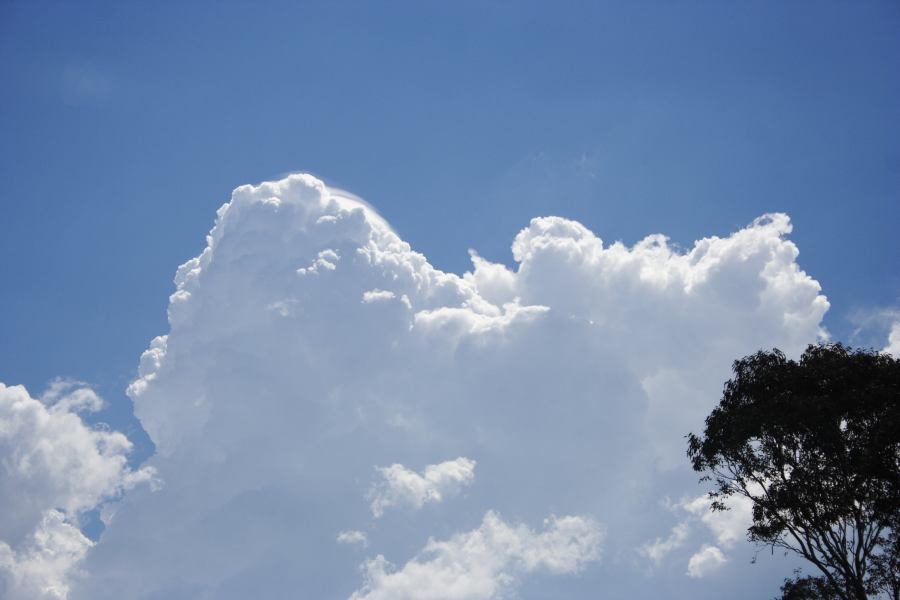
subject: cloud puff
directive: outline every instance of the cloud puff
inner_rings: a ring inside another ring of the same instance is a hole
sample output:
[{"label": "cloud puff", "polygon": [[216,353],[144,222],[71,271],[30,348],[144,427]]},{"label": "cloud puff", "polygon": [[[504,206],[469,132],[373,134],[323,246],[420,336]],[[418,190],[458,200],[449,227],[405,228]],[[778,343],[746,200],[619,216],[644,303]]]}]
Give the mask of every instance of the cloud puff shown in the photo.
[{"label": "cloud puff", "polygon": [[364,547],[368,546],[368,537],[365,532],[357,530],[349,530],[345,531],[339,532],[336,539],[338,543],[348,545],[358,545]]},{"label": "cloud puff", "polygon": [[735,495],[727,499],[726,505],[729,510],[719,511],[710,510],[711,502],[707,495],[703,495],[685,502],[681,505],[687,511],[701,520],[711,531],[719,545],[727,547],[747,538],[747,531],[752,522],[752,500],[743,496]]},{"label": "cloud puff", "polygon": [[696,578],[701,578],[718,569],[724,565],[727,561],[720,549],[715,546],[705,545],[698,552],[691,556],[689,561],[687,574],[691,577]]},{"label": "cloud puff", "polygon": [[545,519],[543,532],[537,533],[525,526],[508,524],[496,512],[488,512],[479,528],[469,532],[458,534],[445,541],[429,540],[420,554],[395,571],[390,570],[390,564],[380,555],[364,564],[365,583],[362,589],[353,593],[350,600],[488,600],[499,597],[518,581],[522,574],[541,570],[557,574],[574,573],[583,568],[586,563],[598,560],[604,530],[593,519],[574,516]]},{"label": "cloud puff", "polygon": [[680,522],[673,527],[668,537],[664,538],[660,537],[655,539],[653,542],[646,544],[639,549],[640,554],[651,560],[654,564],[659,565],[667,555],[684,545],[690,531],[690,526],[688,522]]},{"label": "cloud puff", "polygon": [[372,486],[369,493],[372,514],[377,518],[382,516],[387,508],[405,506],[417,509],[428,503],[438,503],[448,496],[456,494],[464,487],[471,485],[474,481],[475,461],[464,457],[427,466],[421,474],[411,470],[400,464],[376,468],[382,480]]},{"label": "cloud puff", "polygon": [[69,587],[68,579],[93,543],[80,532],[79,520],[83,515],[138,484],[153,478],[153,469],[148,467],[135,471],[127,466],[127,456],[133,446],[122,433],[87,427],[77,413],[101,409],[102,401],[92,390],[70,382],[56,381],[40,399],[32,398],[22,386],[7,387],[0,382],[0,505],[4,509],[0,524],[0,591],[5,589],[4,598],[65,598]]},{"label": "cloud puff", "polygon": [[367,303],[390,300],[395,298],[395,293],[388,291],[375,289],[373,290],[369,290],[363,293],[362,302]]},{"label": "cloud puff", "polygon": [[727,560],[722,548],[731,548],[747,537],[747,531],[752,522],[752,501],[745,497],[736,495],[726,499],[726,511],[712,511],[709,496],[704,494],[693,498],[688,498],[673,504],[667,503],[668,508],[676,513],[686,514],[686,518],[675,525],[667,537],[658,537],[652,542],[646,543],[638,548],[638,553],[648,559],[655,566],[662,564],[669,556],[684,546],[692,534],[696,535],[696,524],[700,522],[718,545],[703,544],[701,548],[690,557],[688,573],[693,577],[699,577]]},{"label": "cloud puff", "polygon": [[[464,502],[444,502],[440,511],[397,511],[366,530],[373,553],[396,558],[400,564],[432,565],[429,553],[412,555],[427,539],[480,540],[470,534],[473,516],[495,511],[534,523],[547,514],[583,515],[605,524],[605,544],[614,553],[637,547],[670,527],[670,514],[658,511],[657,498],[698,494],[696,478],[684,458],[684,434],[699,427],[716,402],[733,359],[771,345],[796,354],[822,334],[821,320],[829,304],[799,265],[786,214],[767,215],[732,234],[699,240],[684,253],[655,234],[631,246],[605,243],[580,223],[553,216],[534,219],[514,238],[512,269],[472,254],[472,271],[461,276],[437,270],[415,251],[369,205],[306,174],[239,188],[219,211],[203,252],[178,268],[168,310],[169,331],[154,339],[140,360],[138,378],[128,388],[138,417],[158,452],[148,463],[167,481],[160,492],[130,491],[117,507],[115,518],[84,560],[86,573],[69,595],[72,599],[295,597],[299,589],[317,598],[376,592],[353,581],[358,559],[335,543],[335,532],[372,521],[370,503],[365,501],[374,465],[428,465],[436,456],[477,456],[479,474]],[[631,596],[648,596],[647,583],[626,568],[603,573],[602,585]],[[728,575],[753,598],[776,583],[734,570]],[[431,498],[427,472],[398,471],[424,493],[410,495],[423,503]],[[599,579],[566,585],[566,598],[596,597]],[[519,591],[525,598],[554,569],[542,562]],[[507,565],[528,564],[526,546],[549,538],[523,534],[524,546]],[[483,581],[468,573],[477,563],[461,561],[459,570],[439,570],[463,581]],[[674,598],[696,597],[675,581],[654,582],[666,586]],[[586,562],[584,580],[601,568]]]},{"label": "cloud puff", "polygon": [[335,250],[327,249],[319,252],[316,259],[307,267],[302,267],[297,269],[298,275],[317,275],[321,272],[326,271],[333,271],[337,268],[337,264],[340,260],[340,256]]}]

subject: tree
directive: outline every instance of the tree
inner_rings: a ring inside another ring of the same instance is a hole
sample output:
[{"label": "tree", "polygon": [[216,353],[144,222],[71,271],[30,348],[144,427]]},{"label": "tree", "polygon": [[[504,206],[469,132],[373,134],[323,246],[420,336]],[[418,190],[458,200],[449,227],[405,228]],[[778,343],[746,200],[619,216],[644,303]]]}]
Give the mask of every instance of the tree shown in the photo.
[{"label": "tree", "polygon": [[815,577],[811,576],[801,577],[799,571],[795,571],[795,575],[793,579],[786,579],[781,588],[782,595],[774,600],[839,600],[841,597],[834,587],[823,577]]},{"label": "tree", "polygon": [[702,436],[688,435],[688,454],[694,470],[705,474],[701,481],[713,481],[712,510],[726,510],[726,499],[736,494],[752,500],[752,521],[747,538],[761,545],[799,554],[817,568],[820,577],[797,578],[785,582],[784,598],[839,598],[843,600],[860,600],[872,596],[900,599],[898,528],[900,524],[900,362],[889,355],[832,344],[809,346],[798,361],[788,360],[780,350],[762,351],[734,362],[732,379],[725,383],[722,400],[707,418]]}]

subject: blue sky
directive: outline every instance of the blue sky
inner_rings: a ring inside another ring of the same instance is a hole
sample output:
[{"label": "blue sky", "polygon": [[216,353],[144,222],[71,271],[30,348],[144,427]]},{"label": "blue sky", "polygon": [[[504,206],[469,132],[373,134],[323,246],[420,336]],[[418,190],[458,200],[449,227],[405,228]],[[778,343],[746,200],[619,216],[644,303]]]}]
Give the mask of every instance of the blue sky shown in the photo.
[{"label": "blue sky", "polygon": [[790,214],[800,267],[820,283],[832,306],[822,322],[837,340],[883,347],[889,323],[875,320],[858,335],[853,330],[868,317],[897,306],[900,290],[897,226],[900,212],[900,10],[896,2],[617,3],[459,2],[338,3],[334,2],[53,3],[6,1],[0,3],[0,168],[3,234],[0,238],[0,380],[38,393],[54,376],[89,381],[111,405],[100,417],[131,436],[143,457],[151,447],[124,392],[150,339],[169,330],[165,313],[175,268],[202,250],[216,210],[237,186],[304,171],[365,197],[406,241],[439,269],[460,274],[471,268],[467,248],[494,262],[514,266],[509,244],[532,217],[555,215],[578,221],[605,241],[633,244],[649,233],[663,233],[685,250],[705,235],[728,236],[768,211]]}]

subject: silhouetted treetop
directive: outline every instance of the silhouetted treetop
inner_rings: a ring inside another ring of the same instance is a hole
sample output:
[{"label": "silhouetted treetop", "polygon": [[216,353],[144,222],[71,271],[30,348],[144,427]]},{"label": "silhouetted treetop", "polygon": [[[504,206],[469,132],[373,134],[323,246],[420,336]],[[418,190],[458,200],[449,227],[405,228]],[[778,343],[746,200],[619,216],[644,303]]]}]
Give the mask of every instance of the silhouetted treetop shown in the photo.
[{"label": "silhouetted treetop", "polygon": [[735,493],[753,500],[753,519],[747,535],[751,541],[800,554],[816,566],[822,577],[797,579],[785,591],[796,597],[827,597],[803,595],[827,589],[838,598],[855,600],[883,594],[899,599],[897,528],[900,516],[900,361],[886,354],[830,344],[809,346],[799,361],[789,360],[780,350],[763,351],[734,362],[732,379],[726,383],[720,403],[707,418],[702,436],[690,435],[688,453],[694,469],[714,483],[713,510],[724,510],[727,498]]}]

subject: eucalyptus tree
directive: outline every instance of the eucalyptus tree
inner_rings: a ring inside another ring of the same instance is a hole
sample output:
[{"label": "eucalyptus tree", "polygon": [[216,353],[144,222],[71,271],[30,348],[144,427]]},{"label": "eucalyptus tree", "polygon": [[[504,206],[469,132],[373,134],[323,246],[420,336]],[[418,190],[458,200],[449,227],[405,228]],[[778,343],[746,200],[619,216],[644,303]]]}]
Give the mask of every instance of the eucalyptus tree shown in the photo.
[{"label": "eucalyptus tree", "polygon": [[762,351],[734,362],[732,378],[725,384],[722,399],[707,418],[702,435],[688,435],[688,455],[695,470],[713,484],[711,510],[726,510],[729,497],[739,495],[752,500],[752,521],[747,532],[749,541],[802,556],[815,568],[816,575],[786,580],[782,598],[834,598],[856,600],[877,597],[900,599],[898,527],[900,523],[900,361],[885,353],[848,348],[840,344],[810,345],[797,362],[787,358],[780,350]]}]

